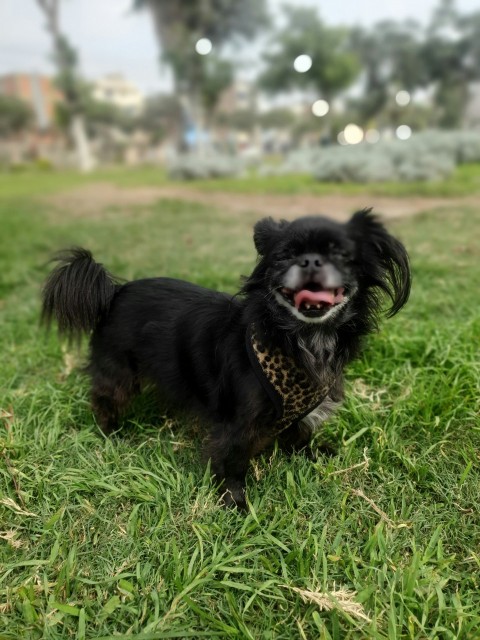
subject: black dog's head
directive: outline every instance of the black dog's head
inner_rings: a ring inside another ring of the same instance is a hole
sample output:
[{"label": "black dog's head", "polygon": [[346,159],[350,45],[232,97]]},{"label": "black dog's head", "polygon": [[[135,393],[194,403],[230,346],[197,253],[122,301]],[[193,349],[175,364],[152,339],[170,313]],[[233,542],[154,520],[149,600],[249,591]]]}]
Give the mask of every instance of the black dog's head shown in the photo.
[{"label": "black dog's head", "polygon": [[357,318],[364,327],[363,333],[371,329],[382,306],[382,291],[391,299],[391,305],[386,314],[391,316],[398,312],[407,301],[410,290],[411,279],[407,253],[402,244],[388,233],[380,222],[367,209],[354,214],[348,222],[343,224],[318,216],[300,218],[290,223],[286,221],[277,222],[270,218],[261,219],[255,226],[254,240],[259,256],[257,267],[245,283],[244,292],[256,298],[258,305],[261,297],[264,308],[263,314],[274,314],[284,327],[298,328],[306,325],[319,328],[337,327]]}]

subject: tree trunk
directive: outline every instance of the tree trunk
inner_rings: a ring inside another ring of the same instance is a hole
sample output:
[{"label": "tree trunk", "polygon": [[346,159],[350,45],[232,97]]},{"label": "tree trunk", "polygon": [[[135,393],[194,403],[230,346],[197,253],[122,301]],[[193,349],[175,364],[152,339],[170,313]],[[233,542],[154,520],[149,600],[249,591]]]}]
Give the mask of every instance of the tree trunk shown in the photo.
[{"label": "tree trunk", "polygon": [[188,102],[192,118],[196,133],[196,138],[194,148],[195,152],[200,156],[204,156],[207,150],[208,144],[205,138],[205,130],[206,126],[205,117],[205,112],[201,94],[199,88],[192,88],[192,89],[188,97]]},{"label": "tree trunk", "polygon": [[[149,0],[148,4],[152,17],[159,48],[163,53],[175,51],[182,46],[184,34],[179,26],[185,23],[184,6],[179,2],[159,2],[155,0]],[[192,99],[192,90],[185,78],[179,77],[173,65],[173,73],[174,93],[178,96],[182,111],[179,118],[180,126],[176,138],[176,144],[177,152],[181,154],[187,151],[188,147],[184,137],[187,127],[191,125],[197,126],[194,99]]]},{"label": "tree trunk", "polygon": [[73,140],[77,156],[78,166],[81,172],[87,173],[93,170],[97,164],[91,152],[88,137],[87,137],[83,115],[79,114],[76,114],[72,116],[70,127],[71,136]]},{"label": "tree trunk", "polygon": [[[84,173],[89,172],[96,166],[96,162],[91,152],[83,115],[78,112],[78,105],[73,98],[69,100],[69,96],[65,95],[64,99],[71,116],[70,131],[74,144],[78,161],[78,168]],[[37,0],[37,4],[44,13],[47,21],[46,26],[47,31],[51,34],[57,62],[59,76],[68,68],[69,62],[64,59],[61,43],[62,37],[59,25],[59,0]]]}]

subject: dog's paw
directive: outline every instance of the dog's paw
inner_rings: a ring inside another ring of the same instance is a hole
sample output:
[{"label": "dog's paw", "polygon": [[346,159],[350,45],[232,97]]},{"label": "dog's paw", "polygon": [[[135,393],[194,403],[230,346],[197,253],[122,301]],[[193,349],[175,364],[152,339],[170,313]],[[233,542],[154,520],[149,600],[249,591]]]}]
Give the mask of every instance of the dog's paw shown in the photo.
[{"label": "dog's paw", "polygon": [[245,492],[244,488],[240,485],[236,486],[231,486],[227,488],[222,489],[221,502],[222,506],[226,508],[236,508],[242,511],[247,511],[247,506]]},{"label": "dog's paw", "polygon": [[318,457],[317,451],[312,449],[310,445],[307,445],[298,451],[298,453],[302,455],[312,462],[316,462]]},{"label": "dog's paw", "polygon": [[[325,440],[326,441],[320,442],[316,445],[316,453],[320,455],[324,455],[330,457],[338,455],[338,447],[334,444],[330,442]],[[314,458],[318,458],[317,454]]]},{"label": "dog's paw", "polygon": [[296,453],[302,455],[309,460],[314,463],[318,461],[321,456],[325,456],[332,457],[338,454],[338,451],[335,446],[327,442],[322,442],[317,444],[313,447],[309,445],[303,447],[295,452]]}]

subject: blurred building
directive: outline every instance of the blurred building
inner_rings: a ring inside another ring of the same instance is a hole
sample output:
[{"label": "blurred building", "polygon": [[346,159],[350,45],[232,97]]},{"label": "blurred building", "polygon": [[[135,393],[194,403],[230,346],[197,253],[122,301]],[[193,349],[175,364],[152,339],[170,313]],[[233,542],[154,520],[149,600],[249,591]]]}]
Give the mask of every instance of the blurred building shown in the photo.
[{"label": "blurred building", "polygon": [[28,74],[24,73],[20,74],[11,74],[0,76],[0,94],[17,98],[25,102],[32,108],[38,129],[43,130],[47,129],[54,123],[55,105],[62,100],[61,94],[54,85],[51,78],[35,73]]},{"label": "blurred building", "polygon": [[92,97],[98,101],[107,103],[125,111],[132,115],[137,115],[143,111],[145,100],[144,95],[140,92],[136,86],[129,81],[120,73],[109,74],[99,79],[93,83]]}]

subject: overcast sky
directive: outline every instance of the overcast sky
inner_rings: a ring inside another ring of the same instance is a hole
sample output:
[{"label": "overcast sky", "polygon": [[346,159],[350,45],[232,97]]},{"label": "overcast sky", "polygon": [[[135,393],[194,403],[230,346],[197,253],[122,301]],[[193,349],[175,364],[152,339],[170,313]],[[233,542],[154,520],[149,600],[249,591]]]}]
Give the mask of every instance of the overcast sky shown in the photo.
[{"label": "overcast sky", "polygon": [[[109,72],[121,72],[147,94],[170,89],[170,76],[168,70],[160,68],[158,50],[150,18],[147,12],[135,13],[130,12],[131,0],[62,0],[61,27],[79,51],[82,71],[87,78],[94,79]],[[0,0],[0,73],[37,71],[52,74],[52,66],[49,59],[51,46],[48,36],[44,29],[44,20],[35,0]],[[315,6],[328,24],[362,24],[368,26],[382,19],[390,18],[398,20],[412,18],[425,23],[437,0],[330,0],[296,0],[290,4]],[[479,0],[457,0],[457,5],[464,14],[479,9]],[[279,11],[285,0],[269,0],[272,12]]]}]

